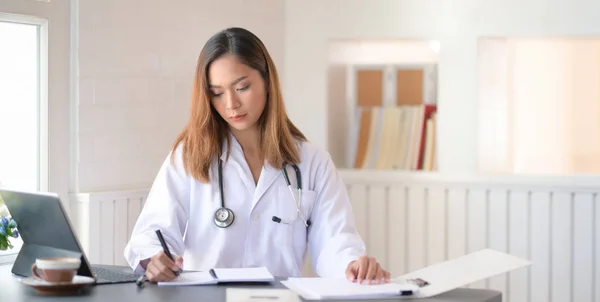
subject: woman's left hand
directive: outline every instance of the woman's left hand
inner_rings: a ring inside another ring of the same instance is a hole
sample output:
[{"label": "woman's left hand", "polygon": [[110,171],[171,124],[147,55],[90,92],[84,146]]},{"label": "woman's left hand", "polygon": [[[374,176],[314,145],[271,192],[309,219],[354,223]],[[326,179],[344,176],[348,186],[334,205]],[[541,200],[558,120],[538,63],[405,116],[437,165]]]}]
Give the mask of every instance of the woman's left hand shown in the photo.
[{"label": "woman's left hand", "polygon": [[389,282],[390,278],[390,273],[382,268],[375,258],[375,257],[362,256],[356,260],[351,262],[348,266],[346,270],[346,276],[349,281],[356,282],[360,284],[364,281],[368,284],[375,283],[373,284],[378,284],[382,282]]}]

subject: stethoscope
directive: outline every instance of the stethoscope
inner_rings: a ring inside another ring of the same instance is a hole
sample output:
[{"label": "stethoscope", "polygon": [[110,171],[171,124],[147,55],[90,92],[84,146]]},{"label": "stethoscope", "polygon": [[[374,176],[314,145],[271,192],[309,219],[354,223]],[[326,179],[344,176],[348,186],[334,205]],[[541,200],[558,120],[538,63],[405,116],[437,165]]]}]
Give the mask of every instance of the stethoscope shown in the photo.
[{"label": "stethoscope", "polygon": [[[297,186],[299,193],[299,200],[296,200],[286,168],[286,164],[284,164],[282,168],[282,173],[297,209],[296,215],[294,219],[289,221],[284,220],[276,216],[272,216],[272,221],[277,223],[292,224],[299,216],[307,228],[311,225],[311,221],[306,219],[305,218],[300,208],[302,199],[302,195],[301,172],[296,164],[291,165],[296,172]],[[221,205],[214,215],[214,223],[221,228],[227,228],[234,222],[235,216],[233,211],[225,206],[224,199],[223,185],[222,168],[222,160],[219,160],[218,167],[219,188],[220,192]]]}]

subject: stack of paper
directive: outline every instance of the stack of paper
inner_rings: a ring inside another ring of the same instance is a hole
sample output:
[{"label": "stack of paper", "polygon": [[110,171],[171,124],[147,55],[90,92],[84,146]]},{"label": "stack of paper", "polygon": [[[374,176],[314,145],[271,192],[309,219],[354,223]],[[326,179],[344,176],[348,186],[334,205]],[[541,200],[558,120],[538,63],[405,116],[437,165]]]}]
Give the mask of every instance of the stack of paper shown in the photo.
[{"label": "stack of paper", "polygon": [[362,299],[385,298],[403,296],[410,296],[419,293],[419,287],[413,284],[406,283],[402,284],[398,283],[368,284],[360,284],[348,281],[347,279],[333,278],[289,278],[288,280],[280,282],[293,291],[294,291],[305,299],[314,300],[339,299]]},{"label": "stack of paper", "polygon": [[260,267],[256,268],[216,268],[203,272],[184,272],[175,279],[171,281],[163,282],[158,282],[158,286],[172,286],[195,285],[204,285],[221,283],[242,282],[270,282],[274,281],[274,276],[264,267]]}]

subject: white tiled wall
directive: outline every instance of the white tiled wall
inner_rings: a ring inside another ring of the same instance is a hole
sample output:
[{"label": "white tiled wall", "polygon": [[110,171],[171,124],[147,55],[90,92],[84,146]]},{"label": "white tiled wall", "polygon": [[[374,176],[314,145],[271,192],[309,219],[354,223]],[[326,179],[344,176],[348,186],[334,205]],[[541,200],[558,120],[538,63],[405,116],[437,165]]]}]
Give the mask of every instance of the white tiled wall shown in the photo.
[{"label": "white tiled wall", "polygon": [[79,153],[77,167],[78,191],[109,190],[149,186],[175,138],[187,120],[191,85],[197,58],[202,46],[212,34],[226,27],[237,26],[245,27],[259,36],[267,46],[277,65],[279,73],[283,74],[284,17],[283,0],[222,0],[218,1],[208,0],[151,1],[117,0],[88,1],[80,0],[78,4],[78,43],[79,69],[78,132],[77,136]]}]

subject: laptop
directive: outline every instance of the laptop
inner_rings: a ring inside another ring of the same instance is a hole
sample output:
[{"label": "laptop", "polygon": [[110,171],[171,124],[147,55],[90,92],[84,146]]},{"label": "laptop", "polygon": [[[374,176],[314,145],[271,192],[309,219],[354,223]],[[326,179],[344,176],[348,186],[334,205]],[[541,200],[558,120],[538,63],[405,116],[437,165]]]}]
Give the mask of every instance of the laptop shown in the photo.
[{"label": "laptop", "polygon": [[0,189],[0,194],[13,218],[17,223],[17,227],[23,242],[21,249],[13,265],[11,272],[15,275],[25,277],[31,276],[31,267],[37,258],[52,257],[75,257],[81,259],[81,266],[76,274],[94,278],[96,284],[134,283],[139,276],[122,270],[115,269],[105,266],[91,266],[85,253],[81,246],[57,194],[52,193],[28,192]]}]

